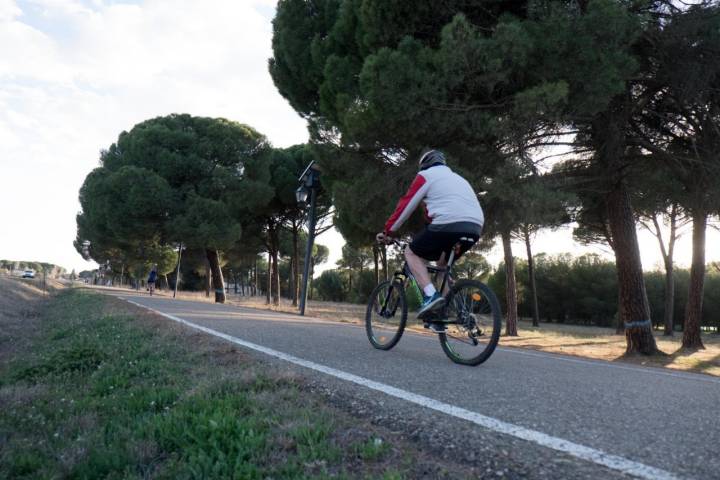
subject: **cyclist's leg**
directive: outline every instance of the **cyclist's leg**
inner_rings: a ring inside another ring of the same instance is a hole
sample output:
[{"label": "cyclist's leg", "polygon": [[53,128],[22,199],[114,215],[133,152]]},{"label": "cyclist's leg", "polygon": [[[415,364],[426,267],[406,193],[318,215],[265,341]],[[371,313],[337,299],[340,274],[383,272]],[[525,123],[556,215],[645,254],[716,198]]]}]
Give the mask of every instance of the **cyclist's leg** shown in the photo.
[{"label": "cyclist's leg", "polygon": [[[442,252],[437,262],[437,266],[440,268],[446,268],[447,266],[447,259],[446,252]],[[446,297],[448,293],[451,285],[450,278],[448,278],[448,280],[445,284],[445,286],[442,293]]]},{"label": "cyclist's leg", "polygon": [[408,265],[418,284],[423,290],[431,284],[431,279],[427,269],[426,260],[437,260],[442,252],[443,249],[442,236],[430,230],[427,227],[416,236],[406,249],[405,255]]},{"label": "cyclist's leg", "polygon": [[409,245],[405,250],[405,257],[409,268],[421,289],[423,289],[432,282],[431,281],[425,260],[413,252]]}]

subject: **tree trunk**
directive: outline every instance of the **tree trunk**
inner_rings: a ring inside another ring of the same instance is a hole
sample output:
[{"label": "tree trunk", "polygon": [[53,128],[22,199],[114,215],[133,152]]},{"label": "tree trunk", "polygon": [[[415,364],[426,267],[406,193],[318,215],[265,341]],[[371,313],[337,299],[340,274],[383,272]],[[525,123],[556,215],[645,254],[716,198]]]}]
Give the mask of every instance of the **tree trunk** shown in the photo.
[{"label": "tree trunk", "polygon": [[278,255],[278,251],[274,250],[272,256],[272,267],[271,271],[272,281],[272,301],[273,305],[278,306],[280,303],[280,291],[279,276]]},{"label": "tree trunk", "polygon": [[252,292],[253,296],[257,296],[258,295],[258,291],[259,275],[257,265],[257,256],[254,260],[253,267],[253,288]]},{"label": "tree trunk", "polygon": [[700,333],[700,329],[702,318],[702,311],[705,269],[705,250],[707,213],[700,208],[692,212],[693,224],[693,250],[688,297],[685,315],[682,347],[690,349],[704,349]]},{"label": "tree trunk", "polygon": [[620,312],[620,306],[622,302],[619,289],[618,288],[617,300],[618,310],[617,314],[616,335],[623,335],[625,332],[625,325],[624,320]]},{"label": "tree trunk", "polygon": [[615,255],[618,280],[619,320],[623,325],[626,337],[626,354],[639,353],[650,355],[658,352],[652,330],[649,305],[646,292],[640,256],[634,215],[624,179],[625,171],[626,128],[631,114],[628,99],[623,94],[615,98],[604,112],[598,115],[592,124],[592,136],[597,164],[603,174],[604,186],[607,190],[605,201],[610,234]]},{"label": "tree trunk", "polygon": [[539,326],[539,309],[536,285],[535,270],[534,259],[532,254],[529,229],[526,224],[523,231],[526,248],[528,263],[528,270],[532,301],[532,306],[533,320],[532,325],[536,327]]},{"label": "tree trunk", "polygon": [[215,293],[215,303],[224,303],[226,299],[223,276],[220,264],[218,251],[214,249],[206,249],[206,254],[208,262],[209,271]]},{"label": "tree trunk", "polygon": [[270,252],[268,252],[267,272],[266,285],[266,304],[270,306],[271,300],[271,293],[272,281],[271,272],[272,256]]},{"label": "tree trunk", "polygon": [[299,260],[299,227],[294,222],[292,231],[293,237],[293,245],[292,274],[292,294],[293,300],[292,305],[297,307],[300,294],[300,283]]},{"label": "tree trunk", "polygon": [[662,230],[656,216],[653,216],[653,222],[655,229],[656,238],[658,239],[664,263],[665,270],[664,307],[664,336],[672,336],[674,328],[674,264],[673,260],[674,254],[674,249],[677,238],[677,205],[673,204],[669,217],[670,221],[670,231],[668,247],[666,251],[662,236]]},{"label": "tree trunk", "polygon": [[502,232],[502,239],[506,272],[506,299],[507,303],[506,320],[506,330],[505,334],[509,336],[518,336],[517,329],[517,295],[514,260],[511,245],[511,238],[509,232]]},{"label": "tree trunk", "polygon": [[277,226],[273,225],[269,230],[269,240],[271,255],[271,259],[272,263],[270,272],[271,276],[271,296],[273,305],[278,306],[280,302],[279,273],[278,257],[279,247],[279,232]]},{"label": "tree trunk", "polygon": [[673,336],[674,325],[674,267],[672,261],[670,261],[665,263],[665,289],[664,310],[665,308],[664,317],[664,336]]},{"label": "tree trunk", "polygon": [[620,180],[607,196],[606,200],[608,216],[616,259],[619,293],[619,316],[624,325],[627,345],[626,354],[639,353],[650,355],[658,352],[653,334],[650,316],[649,303],[647,298],[640,256],[634,217],[628,193],[625,185]]},{"label": "tree trunk", "polygon": [[168,276],[169,275],[165,274],[163,276],[165,280],[165,284],[167,289],[170,290],[170,288]]},{"label": "tree trunk", "polygon": [[209,261],[210,260],[206,259],[206,265],[205,286],[206,298],[209,298],[210,294],[211,284],[211,275]]}]

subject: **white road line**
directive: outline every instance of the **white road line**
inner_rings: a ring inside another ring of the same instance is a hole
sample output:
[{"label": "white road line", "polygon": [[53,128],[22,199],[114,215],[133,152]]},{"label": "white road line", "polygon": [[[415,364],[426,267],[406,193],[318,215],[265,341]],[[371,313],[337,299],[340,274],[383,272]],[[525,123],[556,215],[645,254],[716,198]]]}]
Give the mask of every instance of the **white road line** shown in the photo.
[{"label": "white road line", "polygon": [[313,370],[378,391],[397,398],[468,421],[493,431],[515,437],[583,459],[635,477],[651,480],[679,480],[680,478],[673,473],[566,440],[490,417],[459,407],[340,370],[300,358],[272,349],[190,322],[179,317],[162,312],[136,302],[120,297],[133,305],[143,308],[190,327],[258,352]]}]

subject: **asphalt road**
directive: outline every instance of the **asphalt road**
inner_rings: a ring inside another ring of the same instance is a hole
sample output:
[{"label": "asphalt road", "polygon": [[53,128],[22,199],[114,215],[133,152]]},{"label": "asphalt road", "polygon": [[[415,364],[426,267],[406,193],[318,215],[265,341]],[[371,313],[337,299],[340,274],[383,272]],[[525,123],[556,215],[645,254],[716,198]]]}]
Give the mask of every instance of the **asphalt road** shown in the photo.
[{"label": "asphalt road", "polygon": [[[361,326],[247,308],[114,292],[118,296],[177,318],[268,348],[433,400],[572,443],[594,449],[657,469],[657,478],[673,478],[720,479],[720,462],[717,451],[720,440],[720,380],[709,376],[582,359],[517,349],[499,348],[487,362],[477,368],[454,365],[444,356],[436,337],[407,331],[394,350],[387,352],[372,349]],[[651,468],[644,478],[655,478]]]}]

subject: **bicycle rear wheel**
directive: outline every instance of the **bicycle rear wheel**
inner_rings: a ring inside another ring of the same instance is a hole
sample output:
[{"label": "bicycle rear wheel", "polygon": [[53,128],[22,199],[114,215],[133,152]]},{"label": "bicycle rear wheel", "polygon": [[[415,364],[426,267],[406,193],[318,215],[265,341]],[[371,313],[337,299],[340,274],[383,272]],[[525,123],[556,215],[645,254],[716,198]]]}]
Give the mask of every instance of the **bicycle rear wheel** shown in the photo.
[{"label": "bicycle rear wheel", "polygon": [[455,363],[474,366],[482,363],[488,359],[498,344],[501,328],[502,315],[499,303],[495,295],[490,288],[478,281],[472,280],[460,280],[455,283],[447,298],[447,310],[448,320],[445,333],[439,335],[440,342],[444,352]]},{"label": "bicycle rear wheel", "polygon": [[398,280],[382,281],[373,291],[369,300],[366,313],[366,333],[371,344],[377,349],[388,350],[395,346],[402,336],[407,320],[407,305],[403,286]]}]

